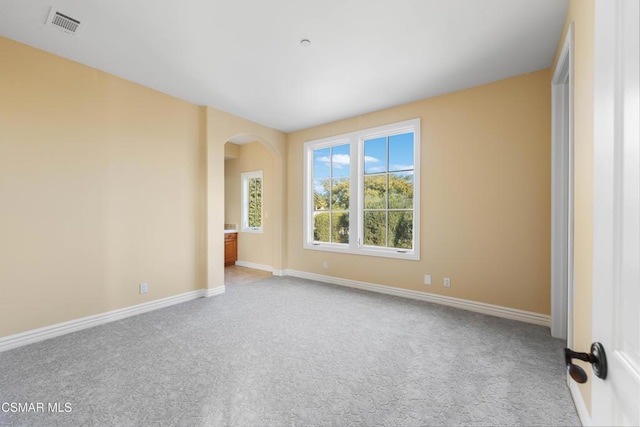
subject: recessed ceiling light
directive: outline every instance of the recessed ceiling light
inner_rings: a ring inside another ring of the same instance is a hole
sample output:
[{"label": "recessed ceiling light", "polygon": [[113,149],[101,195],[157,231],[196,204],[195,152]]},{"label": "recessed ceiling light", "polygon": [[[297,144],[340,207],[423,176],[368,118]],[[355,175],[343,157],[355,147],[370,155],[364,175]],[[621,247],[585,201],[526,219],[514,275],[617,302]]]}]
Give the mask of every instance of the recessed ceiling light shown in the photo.
[{"label": "recessed ceiling light", "polygon": [[309,39],[302,39],[300,42],[300,43],[302,47],[306,47],[310,46],[311,43]]}]

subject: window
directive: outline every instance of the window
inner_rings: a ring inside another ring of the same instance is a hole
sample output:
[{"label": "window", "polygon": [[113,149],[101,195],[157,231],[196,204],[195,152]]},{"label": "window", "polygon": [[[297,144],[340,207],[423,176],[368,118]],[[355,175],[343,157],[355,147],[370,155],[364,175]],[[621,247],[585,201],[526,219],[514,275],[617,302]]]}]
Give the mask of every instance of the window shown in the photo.
[{"label": "window", "polygon": [[257,171],[253,172],[241,173],[242,191],[242,232],[263,233],[263,228],[262,200],[263,198],[263,171]]},{"label": "window", "polygon": [[419,158],[420,124],[419,119],[407,121],[309,142],[305,143],[304,222],[304,248],[310,249],[419,260]]}]

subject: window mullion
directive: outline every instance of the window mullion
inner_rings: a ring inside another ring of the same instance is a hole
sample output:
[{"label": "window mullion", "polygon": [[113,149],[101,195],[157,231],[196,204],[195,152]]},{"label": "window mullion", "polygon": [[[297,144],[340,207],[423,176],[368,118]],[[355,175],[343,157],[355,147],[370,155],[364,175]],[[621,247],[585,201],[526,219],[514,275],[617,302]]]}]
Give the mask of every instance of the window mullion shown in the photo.
[{"label": "window mullion", "polygon": [[390,152],[389,147],[389,138],[388,135],[385,139],[386,149],[386,174],[385,179],[386,191],[385,204],[386,202],[385,223],[385,247],[389,247],[389,196],[390,192],[389,185],[389,172],[390,168],[389,161],[389,156]]},{"label": "window mullion", "polygon": [[350,178],[350,182],[349,186],[350,190],[349,210],[350,222],[350,248],[357,250],[362,245],[363,233],[361,225],[363,221],[363,168],[364,155],[360,138],[352,138],[350,141],[350,158],[356,160],[351,162]]},{"label": "window mullion", "polygon": [[328,233],[329,239],[329,243],[333,243],[333,232],[332,234],[333,229],[332,225],[333,215],[333,158],[333,151],[334,147],[332,145],[329,152],[329,197],[328,210],[329,220],[328,222],[329,226]]},{"label": "window mullion", "polygon": [[385,202],[385,247],[389,247],[389,173],[387,172],[385,176],[386,193]]}]

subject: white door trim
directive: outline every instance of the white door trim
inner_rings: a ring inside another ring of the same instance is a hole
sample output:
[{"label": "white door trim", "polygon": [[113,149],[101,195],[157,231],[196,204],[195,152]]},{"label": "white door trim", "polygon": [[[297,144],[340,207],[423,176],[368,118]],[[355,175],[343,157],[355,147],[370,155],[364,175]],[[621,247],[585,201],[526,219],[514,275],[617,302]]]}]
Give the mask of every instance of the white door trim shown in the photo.
[{"label": "white door trim", "polygon": [[570,348],[572,344],[573,290],[573,68],[573,40],[574,36],[573,23],[570,23],[552,79],[552,138],[551,217],[551,336],[558,338],[567,339],[567,344]]}]

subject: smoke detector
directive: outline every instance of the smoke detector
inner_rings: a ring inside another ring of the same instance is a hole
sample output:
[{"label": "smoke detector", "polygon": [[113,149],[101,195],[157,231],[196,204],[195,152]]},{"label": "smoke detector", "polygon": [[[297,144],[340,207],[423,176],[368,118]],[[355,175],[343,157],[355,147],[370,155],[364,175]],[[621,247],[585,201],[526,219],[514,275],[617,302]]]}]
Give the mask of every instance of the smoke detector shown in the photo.
[{"label": "smoke detector", "polygon": [[79,29],[81,23],[78,19],[71,17],[56,10],[52,7],[47,18],[45,25],[54,27],[68,34],[75,34]]}]

